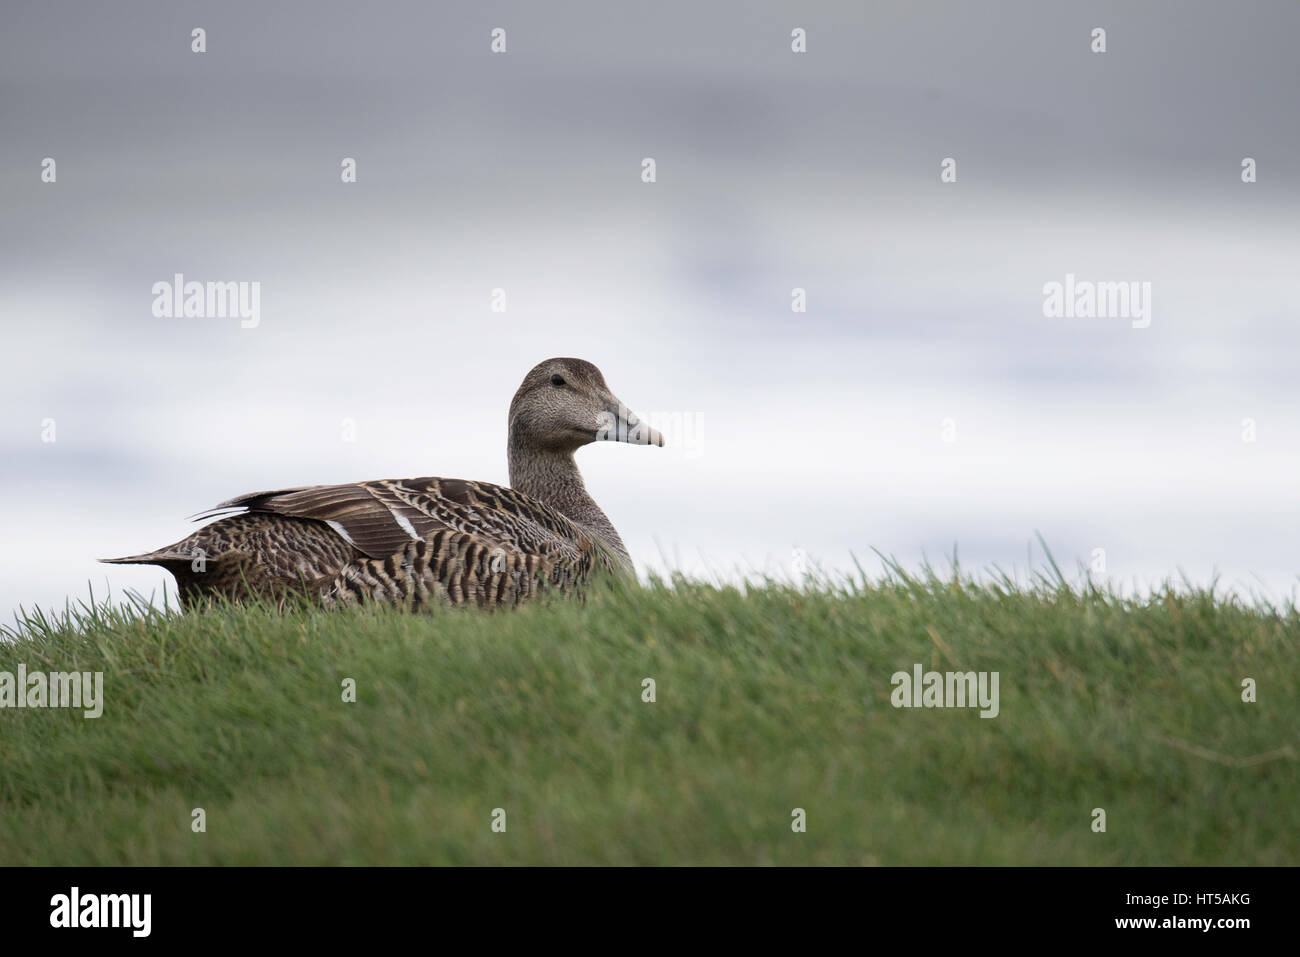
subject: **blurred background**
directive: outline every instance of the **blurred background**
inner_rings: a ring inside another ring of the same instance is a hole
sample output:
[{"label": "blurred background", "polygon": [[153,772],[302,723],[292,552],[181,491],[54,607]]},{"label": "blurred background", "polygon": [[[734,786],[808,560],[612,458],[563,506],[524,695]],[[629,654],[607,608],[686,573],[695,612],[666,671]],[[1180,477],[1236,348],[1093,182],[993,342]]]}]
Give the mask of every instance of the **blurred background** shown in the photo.
[{"label": "blurred background", "polygon": [[[792,574],[802,559],[830,570],[881,570],[874,548],[912,567],[958,554],[970,569],[1043,567],[1039,532],[1069,575],[1105,556],[1094,576],[1137,589],[1171,576],[1285,597],[1296,581],[1300,376],[1296,376],[1300,190],[1300,6],[1278,3],[564,3],[8,3],[0,37],[0,613],[132,588],[160,595],[167,572],[93,561],[167,545],[194,529],[186,517],[243,491],[430,473],[506,483],[506,405],[526,370],[548,356],[579,356],[599,364],[614,392],[668,434],[664,450],[601,443],[578,453],[590,490],[620,530],[642,572],[667,566],[698,575]],[[1044,318],[1043,286],[1070,273],[1087,280],[1151,282],[1151,321]],[[237,318],[155,318],[152,287],[179,272],[188,280],[261,283],[260,324],[244,329]],[[1258,183],[1242,183],[1242,158],[1257,160]],[[357,183],[340,182],[343,158],[356,159]],[[1093,27],[1106,29],[1107,53],[1091,52]],[[940,163],[956,160],[957,182],[940,183]],[[807,53],[791,52],[792,29],[806,30]],[[507,53],[491,53],[492,29],[504,28]],[[193,28],[206,30],[206,53],[191,52]],[[56,160],[57,182],[41,182],[44,158]],[[792,289],[806,289],[806,312],[792,312]],[[642,182],[642,159],[656,160],[656,182]]]}]

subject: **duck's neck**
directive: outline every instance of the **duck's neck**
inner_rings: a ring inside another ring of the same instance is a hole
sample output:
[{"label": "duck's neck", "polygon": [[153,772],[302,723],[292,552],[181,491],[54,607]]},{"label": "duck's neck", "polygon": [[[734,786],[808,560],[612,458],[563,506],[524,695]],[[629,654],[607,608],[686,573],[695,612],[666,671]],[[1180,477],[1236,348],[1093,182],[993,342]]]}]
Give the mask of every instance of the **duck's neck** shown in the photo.
[{"label": "duck's neck", "polygon": [[508,460],[511,486],[516,490],[554,508],[601,541],[628,572],[632,570],[631,559],[620,537],[610,521],[588,493],[571,451],[537,449],[525,445],[512,436],[508,446]]}]

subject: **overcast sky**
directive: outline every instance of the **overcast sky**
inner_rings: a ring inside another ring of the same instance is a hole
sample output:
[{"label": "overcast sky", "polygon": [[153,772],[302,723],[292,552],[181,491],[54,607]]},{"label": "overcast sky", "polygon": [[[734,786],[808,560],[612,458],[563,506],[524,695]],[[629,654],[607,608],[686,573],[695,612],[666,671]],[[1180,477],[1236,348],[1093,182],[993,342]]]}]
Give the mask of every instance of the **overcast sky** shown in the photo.
[{"label": "overcast sky", "polygon": [[[237,493],[283,486],[437,474],[504,482],[506,406],[523,373],[544,357],[574,355],[597,363],[616,394],[667,432],[666,449],[599,444],[578,453],[588,484],[643,570],[668,564],[692,573],[787,572],[796,547],[831,569],[880,568],[872,548],[912,564],[959,550],[964,565],[1023,569],[1037,530],[1069,570],[1104,548],[1107,578],[1129,584],[1180,575],[1288,594],[1296,580],[1300,454],[1297,287],[1300,224],[1300,7],[1294,3],[469,3],[9,3],[0,29],[0,462],[0,612],[113,589],[160,590],[165,571],[94,563],[174,542],[193,530],[186,517]],[[188,280],[260,283],[260,319],[155,317],[153,286],[179,272]],[[1150,283],[1150,320],[1045,317],[1044,284],[1081,281]],[[356,159],[357,183],[341,182],[343,158]],[[1106,53],[1091,52],[1093,28],[1106,29]],[[1256,160],[1257,183],[1242,183],[1243,158]],[[506,53],[491,52],[492,29],[505,29]],[[193,28],[206,30],[206,53],[191,51]],[[793,29],[806,30],[806,54],[791,51]],[[944,158],[956,160],[956,182],[940,182]],[[792,311],[794,288],[806,289],[807,312]],[[655,159],[656,182],[642,182],[643,159]]]}]

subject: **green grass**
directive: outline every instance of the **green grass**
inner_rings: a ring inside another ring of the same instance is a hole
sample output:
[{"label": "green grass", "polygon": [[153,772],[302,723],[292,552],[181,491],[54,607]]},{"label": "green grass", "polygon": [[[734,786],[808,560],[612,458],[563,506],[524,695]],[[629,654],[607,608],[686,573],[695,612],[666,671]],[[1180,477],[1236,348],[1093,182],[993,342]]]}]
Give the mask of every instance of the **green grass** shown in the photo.
[{"label": "green grass", "polygon": [[[585,603],[555,603],[488,615],[460,610],[421,616],[371,609],[337,612],[224,607],[189,615],[91,606],[54,618],[37,614],[0,646],[0,669],[104,671],[106,704],[99,720],[61,709],[0,711],[0,864],[1294,864],[1300,861],[1300,772],[1296,740],[1300,694],[1300,618],[1295,611],[1173,588],[1139,601],[1043,580],[1030,587],[895,575],[884,583],[825,584],[805,592],[776,584],[744,590],[689,583],[597,587]],[[974,710],[899,710],[890,706],[890,675],[919,662],[931,669],[1000,672],[1000,716],[982,720]],[[1249,675],[1258,682],[1258,703],[1242,703],[1240,681]],[[342,702],[342,679],[356,679],[358,702]],[[1095,806],[1107,811],[1107,833],[1090,829]],[[492,809],[506,809],[507,832],[491,831]],[[807,811],[807,833],[790,829],[795,807]],[[640,698],[644,677],[657,681],[657,702]],[[206,810],[206,833],[190,830],[195,807]]]}]

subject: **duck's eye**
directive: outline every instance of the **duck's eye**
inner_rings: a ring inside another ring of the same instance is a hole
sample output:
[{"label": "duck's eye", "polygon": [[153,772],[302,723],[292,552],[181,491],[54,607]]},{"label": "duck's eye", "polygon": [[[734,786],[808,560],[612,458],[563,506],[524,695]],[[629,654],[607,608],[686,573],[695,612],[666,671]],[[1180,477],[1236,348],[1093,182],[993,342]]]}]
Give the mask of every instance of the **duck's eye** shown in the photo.
[{"label": "duck's eye", "polygon": [[565,385],[565,380],[560,374],[552,374],[551,380],[552,386],[561,387]]}]

